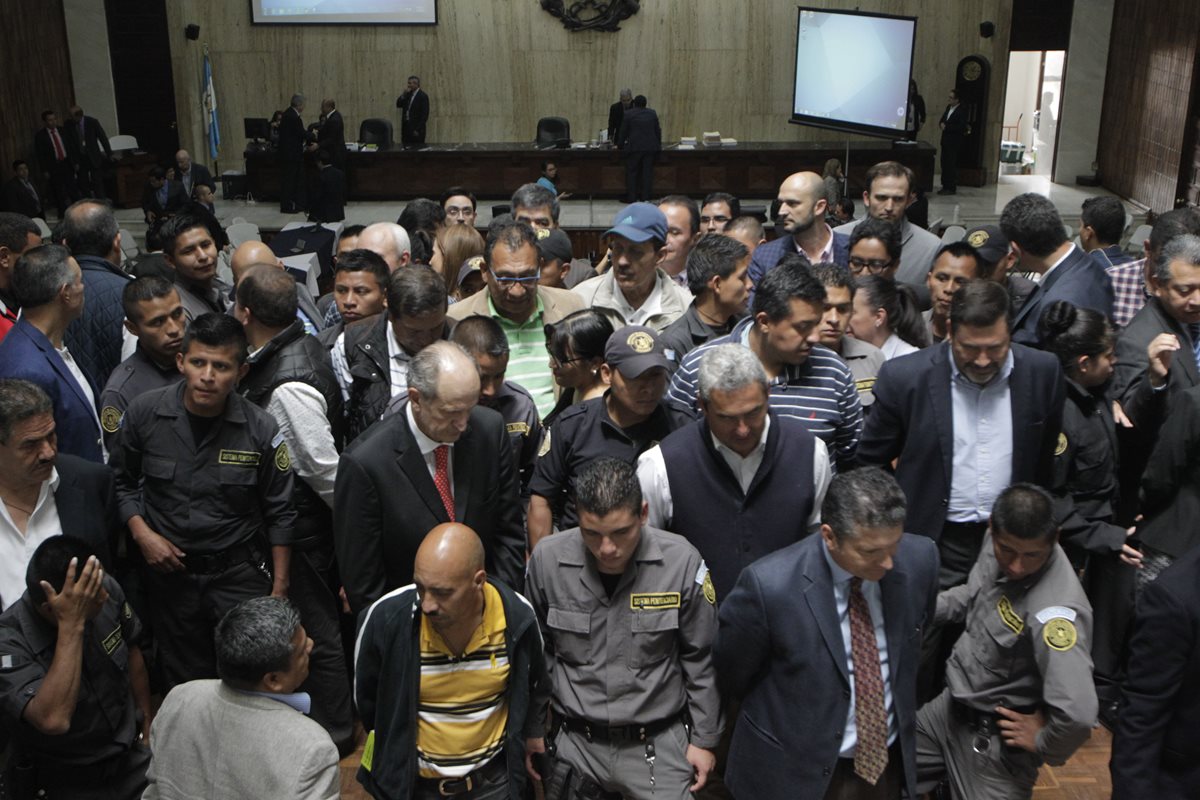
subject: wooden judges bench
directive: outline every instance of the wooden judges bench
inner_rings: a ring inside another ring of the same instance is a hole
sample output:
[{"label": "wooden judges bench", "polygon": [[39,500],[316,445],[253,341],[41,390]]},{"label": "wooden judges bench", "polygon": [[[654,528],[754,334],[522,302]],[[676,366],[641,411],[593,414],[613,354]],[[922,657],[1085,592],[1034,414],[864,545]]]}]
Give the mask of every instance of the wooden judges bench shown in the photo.
[{"label": "wooden judges bench", "polygon": [[[508,198],[516,187],[538,179],[542,160],[551,160],[558,166],[558,189],[581,197],[625,197],[625,171],[620,152],[613,149],[540,149],[529,143],[481,143],[477,144],[430,144],[417,149],[402,149],[398,146],[373,152],[348,152],[346,162],[348,201],[398,200],[420,197],[439,198],[446,187],[465,186],[480,198]],[[713,191],[726,191],[743,198],[774,198],[784,177],[798,171],[822,172],[826,159],[837,158],[846,163],[846,143],[748,142],[733,146],[682,150],[669,146],[657,156],[653,186],[659,194],[678,193],[699,197]],[[851,187],[863,187],[865,171],[876,162],[897,160],[914,170],[919,188],[932,191],[936,148],[924,143],[906,148],[882,141],[850,142],[848,175]],[[278,199],[280,167],[274,151],[250,150],[245,153],[248,190],[258,199]],[[305,165],[312,178],[316,173],[315,159],[309,153]]]}]

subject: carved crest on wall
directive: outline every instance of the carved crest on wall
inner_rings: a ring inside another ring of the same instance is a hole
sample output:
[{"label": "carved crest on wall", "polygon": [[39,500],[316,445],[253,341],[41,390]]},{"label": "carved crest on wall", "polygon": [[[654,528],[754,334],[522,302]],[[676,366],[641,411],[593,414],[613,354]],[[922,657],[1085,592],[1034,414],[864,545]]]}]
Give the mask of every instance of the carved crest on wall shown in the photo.
[{"label": "carved crest on wall", "polygon": [[639,10],[640,4],[639,0],[541,0],[541,5],[544,10],[561,20],[565,28],[572,32],[590,30],[613,32],[619,30],[620,23],[634,15]]}]

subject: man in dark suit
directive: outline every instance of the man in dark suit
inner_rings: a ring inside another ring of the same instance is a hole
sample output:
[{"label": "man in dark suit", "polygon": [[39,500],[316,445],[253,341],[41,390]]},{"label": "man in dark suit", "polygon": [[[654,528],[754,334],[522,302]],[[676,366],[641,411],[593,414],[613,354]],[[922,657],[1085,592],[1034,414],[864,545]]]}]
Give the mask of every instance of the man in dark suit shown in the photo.
[{"label": "man in dark suit", "polygon": [[[28,381],[17,379],[0,379],[0,502],[6,505],[9,519],[24,536],[18,550],[13,548],[14,542],[6,537],[0,544],[0,606],[7,608],[19,598],[24,590],[24,575],[30,551],[46,538],[62,533],[86,540],[108,570],[114,565],[110,559],[120,527],[117,517],[113,474],[106,466],[58,452],[52,401],[42,389]],[[51,491],[42,497],[43,486],[51,481]]]},{"label": "man in dark suit", "polygon": [[316,195],[310,207],[309,220],[316,222],[337,222],[345,219],[345,204],[346,186],[345,173],[333,164],[333,156],[328,150],[320,149],[317,155],[318,171]]},{"label": "man in dark suit", "polygon": [[318,151],[326,151],[329,155],[331,164],[338,169],[344,171],[346,155],[344,128],[344,121],[341,114],[336,108],[336,103],[334,99],[328,98],[322,101],[321,108],[321,120],[317,128],[317,139],[316,143]]},{"label": "man in dark suit", "polygon": [[81,193],[86,196],[98,199],[105,199],[104,166],[112,160],[113,156],[108,137],[99,121],[95,117],[86,116],[81,106],[75,105],[70,108],[71,120],[64,128],[66,136],[78,159],[77,184]]},{"label": "man in dark suit", "polygon": [[1022,480],[1049,486],[1065,397],[1064,378],[1055,356],[1010,342],[1008,323],[1009,301],[1006,289],[991,281],[975,280],[956,291],[951,302],[948,342],[885,362],[874,385],[875,402],[857,450],[860,463],[886,467],[898,458],[894,472],[909,501],[908,530],[936,539],[941,555],[941,587],[946,588],[963,582],[977,559],[994,499],[1008,484]]},{"label": "man in dark suit", "polygon": [[189,200],[181,184],[167,179],[165,170],[161,167],[155,166],[150,170],[143,194],[142,205],[146,222],[150,225],[179,213]]},{"label": "man in dark suit", "polygon": [[1018,258],[1017,271],[1038,273],[1042,278],[1015,316],[1012,325],[1012,340],[1027,345],[1039,345],[1037,329],[1043,311],[1058,300],[1065,300],[1080,308],[1090,308],[1112,319],[1114,296],[1111,279],[1106,271],[1068,239],[1061,217],[1049,199],[1037,193],[1025,193],[1014,198],[1006,204],[1000,219],[1000,227]]},{"label": "man in dark suit", "polygon": [[404,409],[379,422],[347,449],[339,462],[334,497],[334,538],[342,580],[352,611],[358,613],[388,592],[412,582],[415,553],[426,533],[444,522],[460,522],[476,531],[484,545],[488,572],[518,591],[523,587],[525,538],[521,522],[517,475],[503,418],[496,412],[477,406],[481,383],[473,360],[456,344],[436,341],[417,354],[408,365],[408,402]]},{"label": "man in dark suit", "polygon": [[961,106],[956,91],[951,89],[948,98],[948,104],[939,121],[941,132],[940,144],[942,187],[938,195],[956,195],[958,165],[962,142],[969,128],[966,112]]},{"label": "man in dark suit", "polygon": [[41,173],[49,185],[61,218],[69,204],[80,197],[76,181],[77,153],[67,138],[63,129],[59,127],[57,114],[50,110],[42,111],[43,127],[36,132],[34,137],[35,153]]},{"label": "man in dark suit", "polygon": [[608,139],[609,143],[616,143],[625,112],[632,106],[633,95],[629,88],[625,88],[620,91],[619,101],[610,106],[607,128]]},{"label": "man in dark suit", "polygon": [[188,199],[193,199],[195,190],[199,186],[203,185],[208,187],[211,191],[215,192],[216,184],[208,168],[204,165],[193,161],[188,151],[180,149],[175,155],[176,168],[176,180],[181,184]]},{"label": "man in dark suit", "polygon": [[44,213],[40,196],[30,180],[29,164],[23,160],[17,159],[12,164],[14,176],[0,188],[0,210],[18,213],[30,218],[43,217]]},{"label": "man in dark suit", "polygon": [[21,318],[0,344],[0,378],[21,378],[39,386],[52,399],[59,450],[103,464],[100,424],[95,403],[98,390],[75,362],[63,341],[67,325],[81,315],[84,305],[84,283],[81,268],[66,248],[59,245],[41,245],[26,252],[18,262],[13,278],[14,290],[22,309]]},{"label": "man in dark suit", "polygon": [[418,76],[413,75],[408,77],[406,91],[397,99],[396,107],[402,111],[402,141],[405,146],[421,145],[425,143],[427,124],[430,112],[430,103],[428,95],[420,87],[420,80]]},{"label": "man in dark suit", "polygon": [[930,541],[904,533],[905,497],[895,480],[877,468],[839,474],[831,484],[822,508],[822,531],[745,567],[732,591],[721,603],[714,656],[723,690],[741,701],[724,780],[735,796],[759,800],[834,797],[899,799],[902,786],[915,798],[916,758],[916,676],[922,628],[933,619],[937,592],[937,552]]},{"label": "man in dark suit", "polygon": [[647,98],[639,94],[633,101],[632,107],[625,111],[616,142],[618,147],[624,152],[627,187],[627,202],[650,201],[652,193],[653,169],[656,155],[661,149],[661,129],[659,119],[655,111],[647,107]]},{"label": "man in dark suit", "polygon": [[1200,548],[1193,548],[1145,588],[1138,602],[1135,631],[1129,647],[1128,676],[1123,689],[1123,709],[1114,735],[1110,765],[1114,800],[1190,800],[1200,796],[1200,679],[1200,639]]},{"label": "man in dark suit", "polygon": [[302,213],[305,204],[304,183],[304,153],[308,139],[301,116],[305,105],[305,97],[301,94],[293,94],[289,107],[283,114],[279,127],[279,136],[278,159],[280,171],[280,208],[283,213]]}]

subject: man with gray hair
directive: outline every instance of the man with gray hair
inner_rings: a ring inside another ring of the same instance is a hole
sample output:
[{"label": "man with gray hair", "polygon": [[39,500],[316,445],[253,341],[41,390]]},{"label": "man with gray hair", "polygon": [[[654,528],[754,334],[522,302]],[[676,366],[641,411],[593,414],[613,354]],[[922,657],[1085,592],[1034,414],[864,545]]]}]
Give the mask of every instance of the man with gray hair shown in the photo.
[{"label": "man with gray hair", "polygon": [[879,469],[860,469],[834,477],[823,503],[821,533],[756,561],[743,570],[732,592],[722,601],[714,657],[725,695],[742,701],[724,777],[734,796],[770,800],[799,797],[899,798],[902,786],[916,798],[916,679],[922,628],[932,622],[937,598],[937,551],[932,541],[904,532],[906,497],[893,477]]},{"label": "man with gray hair", "polygon": [[401,267],[409,265],[411,258],[411,239],[405,228],[394,222],[379,222],[366,226],[359,235],[357,248],[371,250],[383,258],[392,272]]},{"label": "man with gray hair", "polygon": [[548,189],[535,183],[528,183],[519,187],[513,194],[510,200],[511,212],[514,220],[525,223],[536,230],[550,230],[558,227],[560,206],[557,195]]},{"label": "man with gray hair", "polygon": [[500,413],[478,406],[481,379],[473,359],[457,344],[437,341],[417,353],[409,363],[406,388],[407,404],[381,421],[343,453],[339,463],[334,495],[334,541],[345,592],[352,609],[356,614],[389,591],[412,582],[415,553],[426,533],[442,522],[461,522],[476,531],[485,547],[487,571],[519,591],[523,584],[525,542],[512,448]]},{"label": "man with gray hair", "polygon": [[632,106],[633,96],[631,89],[623,87],[619,94],[619,101],[610,106],[607,127],[607,138],[609,143],[615,143],[625,112]]},{"label": "man with gray hair", "polygon": [[280,173],[280,212],[287,214],[303,212],[305,196],[304,185],[304,163],[303,158],[308,138],[301,115],[305,105],[305,95],[297,93],[291,97],[289,108],[284,111],[279,127],[278,161]]},{"label": "man with gray hair", "polygon": [[93,200],[81,200],[68,207],[62,223],[63,241],[81,268],[85,287],[85,302],[82,315],[67,327],[65,341],[83,370],[97,387],[102,387],[121,360],[124,313],[122,303],[122,290],[133,279],[120,269],[121,253],[121,234],[113,211],[106,203]]},{"label": "man with gray hair", "polygon": [[30,249],[19,260],[13,275],[13,290],[22,309],[21,318],[0,344],[0,378],[23,378],[41,387],[52,399],[59,450],[102,463],[104,456],[100,423],[96,408],[97,388],[75,361],[64,340],[66,328],[83,313],[85,289],[81,268],[65,247],[49,244]]},{"label": "man with gray hair", "polygon": [[763,556],[797,541],[820,528],[820,507],[832,476],[827,447],[799,421],[769,409],[768,379],[759,359],[748,349],[732,343],[709,348],[699,367],[699,403],[703,417],[671,434],[638,458],[638,477],[649,511],[648,524],[687,537],[710,565],[718,599],[730,592],[743,568]]},{"label": "man with gray hair", "polygon": [[227,612],[216,628],[215,643],[218,679],[198,680],[178,685],[165,698],[151,730],[152,758],[144,800],[166,800],[179,797],[284,797],[308,800],[333,800],[341,795],[337,751],[326,732],[307,716],[311,698],[297,690],[307,675],[312,642],[302,625],[299,612],[284,598],[262,597],[244,601]]}]

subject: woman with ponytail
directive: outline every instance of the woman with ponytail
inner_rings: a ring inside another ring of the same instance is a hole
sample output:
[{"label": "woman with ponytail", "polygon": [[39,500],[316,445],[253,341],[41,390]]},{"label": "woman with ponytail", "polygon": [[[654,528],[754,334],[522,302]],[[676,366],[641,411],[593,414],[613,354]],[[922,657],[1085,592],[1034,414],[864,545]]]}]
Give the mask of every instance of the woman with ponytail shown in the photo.
[{"label": "woman with ponytail", "polygon": [[929,345],[928,332],[912,289],[891,279],[876,275],[864,275],[856,279],[857,290],[854,297],[853,308],[849,323],[850,331],[856,338],[882,349],[886,360],[911,353]]}]

